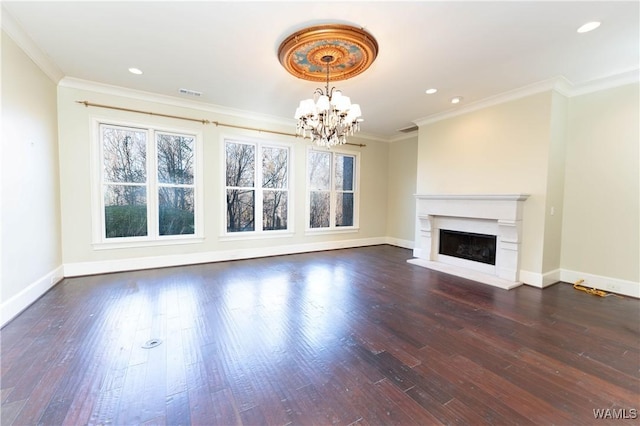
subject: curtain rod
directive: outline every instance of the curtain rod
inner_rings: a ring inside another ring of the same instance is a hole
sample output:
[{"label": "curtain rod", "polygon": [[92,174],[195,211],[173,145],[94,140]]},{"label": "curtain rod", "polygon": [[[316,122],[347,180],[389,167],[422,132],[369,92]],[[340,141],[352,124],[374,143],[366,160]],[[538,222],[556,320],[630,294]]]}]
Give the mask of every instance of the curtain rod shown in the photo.
[{"label": "curtain rod", "polygon": [[[75,102],[85,105],[85,107],[95,107],[130,112],[162,117],[178,119],[200,123],[204,125],[209,124],[213,124],[217,127],[220,126],[267,133],[289,136],[297,138],[301,136],[296,134],[271,130],[245,126],[223,123],[216,121],[212,121],[204,119],[198,119],[187,117],[139,110],[120,107],[93,103],[86,101],[77,101]],[[346,145],[349,145],[361,147],[366,147],[365,144],[348,143],[347,141]]]}]

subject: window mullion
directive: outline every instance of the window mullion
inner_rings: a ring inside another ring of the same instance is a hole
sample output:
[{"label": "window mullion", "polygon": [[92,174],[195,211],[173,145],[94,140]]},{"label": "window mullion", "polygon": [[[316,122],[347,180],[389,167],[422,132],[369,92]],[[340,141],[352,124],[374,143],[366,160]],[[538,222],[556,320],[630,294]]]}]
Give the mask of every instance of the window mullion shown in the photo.
[{"label": "window mullion", "polygon": [[158,196],[159,187],[158,182],[157,141],[155,131],[149,129],[148,133],[147,154],[147,180],[146,184],[147,188],[147,200],[148,234],[150,238],[155,239],[159,237],[159,219]]},{"label": "window mullion", "polygon": [[263,195],[264,191],[263,184],[263,174],[262,147],[257,145],[256,146],[256,151],[254,176],[255,180],[254,182],[255,192],[254,219],[254,229],[258,232],[263,231],[263,218],[262,214],[263,208]]},{"label": "window mullion", "polygon": [[330,170],[330,184],[329,188],[330,196],[330,219],[329,224],[332,229],[336,227],[335,214],[336,216],[336,204],[337,200],[335,186],[335,154],[331,153],[329,168]]}]

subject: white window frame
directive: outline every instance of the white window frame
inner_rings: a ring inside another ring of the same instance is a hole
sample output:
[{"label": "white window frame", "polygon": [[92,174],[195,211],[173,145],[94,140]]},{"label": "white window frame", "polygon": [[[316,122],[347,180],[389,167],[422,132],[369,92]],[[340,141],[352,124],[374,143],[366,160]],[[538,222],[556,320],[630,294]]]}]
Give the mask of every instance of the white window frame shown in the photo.
[{"label": "white window frame", "polygon": [[[220,147],[222,192],[221,213],[221,233],[220,241],[226,241],[248,239],[257,239],[291,237],[295,234],[294,227],[295,220],[294,209],[294,144],[271,139],[261,139],[235,135],[222,135]],[[245,189],[252,189],[255,195],[254,202],[254,231],[231,232],[227,231],[227,205],[226,196],[228,188],[226,184],[226,146],[228,142],[255,146],[254,187]],[[288,150],[287,179],[287,229],[277,230],[264,230],[262,217],[263,213],[263,192],[272,188],[262,188],[262,148],[273,148],[284,149]]]},{"label": "white window frame", "polygon": [[[92,245],[95,250],[112,249],[147,246],[155,246],[198,243],[204,241],[203,206],[203,139],[202,132],[190,129],[162,126],[147,122],[125,121],[97,117],[92,119],[93,123],[93,140],[91,145],[92,217]],[[104,147],[101,131],[102,125],[114,127],[128,128],[142,131],[146,133],[146,163],[147,179],[146,183],[147,207],[147,236],[106,238],[105,210],[103,185],[104,177],[103,165]],[[166,235],[159,235],[159,200],[158,191],[160,187],[173,186],[159,183],[157,157],[156,133],[185,136],[190,136],[194,138],[194,185],[177,185],[187,187],[193,187],[194,193],[194,234]]]},{"label": "white window frame", "polygon": [[[361,165],[360,152],[334,148],[329,149],[310,146],[307,149],[307,153],[305,165],[306,181],[306,198],[305,233],[309,235],[326,234],[346,233],[359,231],[360,179],[360,171]],[[312,190],[310,180],[310,170],[309,166],[310,154],[312,151],[331,154],[330,167],[330,180],[329,184],[330,200],[330,226],[322,228],[310,228],[310,222],[311,208],[310,199]],[[340,154],[354,157],[355,160],[354,187],[353,191],[340,191],[335,189],[335,173],[334,169],[335,165],[335,154]],[[344,192],[353,192],[354,196],[353,217],[353,226],[336,226],[335,222],[335,218],[337,202],[337,194]]]}]

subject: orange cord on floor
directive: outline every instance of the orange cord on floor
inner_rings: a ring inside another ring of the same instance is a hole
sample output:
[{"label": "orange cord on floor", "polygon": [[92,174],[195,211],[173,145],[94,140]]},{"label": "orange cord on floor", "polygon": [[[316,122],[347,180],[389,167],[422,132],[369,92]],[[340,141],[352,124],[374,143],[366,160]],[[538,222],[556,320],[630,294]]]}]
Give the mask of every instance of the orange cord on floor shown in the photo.
[{"label": "orange cord on floor", "polygon": [[607,293],[601,290],[599,290],[595,288],[588,288],[581,285],[584,281],[582,278],[574,283],[573,287],[577,290],[583,291],[589,294],[598,296],[602,297],[606,297]]}]

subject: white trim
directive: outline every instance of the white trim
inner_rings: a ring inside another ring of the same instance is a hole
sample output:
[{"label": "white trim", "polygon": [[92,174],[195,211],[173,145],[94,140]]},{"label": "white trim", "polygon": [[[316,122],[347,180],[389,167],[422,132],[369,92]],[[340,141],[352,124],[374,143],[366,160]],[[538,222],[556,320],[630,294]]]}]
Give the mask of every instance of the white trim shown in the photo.
[{"label": "white trim", "polygon": [[[4,326],[65,277],[70,277],[95,274],[184,265],[290,254],[387,244],[410,249],[414,242],[390,237],[384,237],[282,246],[257,249],[245,249],[177,255],[90,262],[69,263],[58,267],[35,281],[23,290],[0,305],[0,327]],[[523,283],[543,288],[558,281],[571,284],[580,279],[585,280],[583,286],[593,287],[606,291],[640,299],[640,283],[631,281],[562,269],[557,269],[543,274],[520,270]],[[504,282],[496,277],[488,277],[475,271],[470,271],[465,278],[504,288],[520,283]],[[440,267],[429,262],[429,268],[447,273],[446,266]],[[420,263],[428,262],[421,259],[409,259],[408,263],[426,266]],[[478,278],[487,278],[488,283]]]},{"label": "white trim", "polygon": [[204,242],[205,238],[203,237],[186,237],[179,235],[174,236],[163,236],[162,239],[154,240],[130,241],[123,241],[127,239],[123,238],[118,242],[105,242],[107,243],[100,242],[92,243],[92,248],[97,251],[101,250],[122,249],[148,247],[190,244],[199,244]]},{"label": "white trim", "polygon": [[520,286],[521,282],[504,279],[494,275],[483,273],[478,271],[446,264],[423,259],[408,259],[408,263],[423,267],[456,276],[508,290]]},{"label": "white trim", "polygon": [[482,109],[512,101],[540,93],[552,90],[557,87],[562,94],[567,84],[567,80],[563,77],[556,77],[522,87],[496,95],[472,102],[461,108],[457,108],[414,120],[412,121],[419,127]]},{"label": "white trim", "polygon": [[43,295],[51,288],[64,278],[64,267],[61,265],[38,279],[29,285],[20,292],[4,302],[0,306],[0,327],[4,326]]},{"label": "white trim", "polygon": [[[520,284],[519,271],[522,228],[522,217],[523,203],[530,196],[527,194],[416,194],[417,229],[416,233],[420,256],[418,261],[412,263],[429,268],[435,269],[455,275],[456,268],[460,268],[461,276],[499,287],[508,289]],[[458,261],[450,258],[445,258],[441,261],[439,251],[439,234],[441,229],[458,230],[496,236],[495,266]],[[469,273],[470,268],[480,274],[472,278]],[[496,277],[502,280],[494,280],[486,277]],[[510,280],[514,285],[507,284]]]},{"label": "white trim", "polygon": [[411,250],[414,249],[414,241],[410,240],[399,239],[394,237],[387,237],[385,238],[386,244],[387,244]]},{"label": "white trim", "polygon": [[636,298],[640,298],[640,282],[636,282],[632,281],[609,277],[582,272],[562,269],[560,271],[560,281],[572,284],[581,279],[585,281],[581,285],[590,288],[595,288],[609,292],[629,296]]},{"label": "white trim", "polygon": [[[91,197],[92,229],[92,246],[94,250],[102,250],[163,245],[202,243],[204,239],[204,137],[203,131],[182,127],[162,126],[152,120],[120,120],[97,115],[90,115],[93,138],[90,145],[90,167]],[[140,237],[107,238],[105,234],[105,216],[102,167],[104,145],[100,129],[103,125],[110,127],[124,127],[146,132],[146,144],[147,160],[146,164],[147,178],[145,186],[147,201],[147,235]],[[195,234],[160,236],[158,230],[159,213],[158,188],[161,186],[157,177],[157,133],[194,137],[194,183],[184,187],[192,187],[194,192],[194,216]]]},{"label": "white trim", "polygon": [[304,236],[325,235],[337,234],[352,233],[358,233],[361,229],[358,227],[340,226],[342,227],[330,228],[312,228],[305,230]]},{"label": "white trim", "polygon": [[[61,77],[58,84],[61,87],[76,89],[121,97],[183,108],[194,109],[198,111],[211,113],[268,123],[288,128],[295,129],[296,120],[292,118],[286,118],[228,107],[220,105],[179,98],[178,96],[172,96],[121,87],[67,76]],[[370,134],[359,132],[355,137],[368,140],[382,142],[388,142],[388,139],[383,138]],[[291,136],[281,135],[288,137],[295,137],[292,132]],[[203,117],[195,117],[194,118],[200,119]]]},{"label": "white trim", "polygon": [[463,201],[467,200],[480,201],[525,201],[531,194],[415,194],[415,198],[422,200],[456,200]]},{"label": "white trim", "polygon": [[[354,151],[343,149],[339,146],[330,149],[326,148],[321,148],[314,145],[308,145],[306,149],[305,166],[305,235],[310,235],[324,233],[359,232],[360,198],[360,185],[361,153],[358,151]],[[311,152],[326,153],[330,154],[329,173],[330,177],[329,188],[330,200],[329,227],[315,228],[310,228],[310,218],[311,212],[310,197],[312,192],[310,178],[309,158]],[[335,221],[336,206],[337,206],[336,196],[339,191],[335,189],[335,158],[336,154],[353,157],[354,161],[355,172],[352,191],[354,200],[353,211],[353,226],[336,226]]]},{"label": "white trim", "polygon": [[464,107],[452,109],[413,120],[412,122],[419,127],[489,107],[501,104],[548,91],[555,91],[566,97],[572,97],[620,86],[640,81],[640,69],[636,67],[616,74],[577,85],[572,83],[563,76],[552,78],[514,89],[497,95],[484,98],[466,105]]},{"label": "white trim", "polygon": [[556,283],[560,281],[561,270],[557,269],[547,272],[543,274],[520,269],[519,276],[521,281],[525,284],[536,287],[540,288],[544,288]]},{"label": "white trim", "polygon": [[409,139],[416,138],[417,138],[419,134],[418,130],[408,133],[404,133],[391,137],[388,141],[389,143],[393,143]]},{"label": "white trim", "polygon": [[[252,137],[242,134],[238,135],[232,134],[220,134],[219,156],[221,160],[220,171],[220,180],[223,184],[219,212],[220,224],[219,241],[227,241],[270,238],[289,237],[295,235],[295,209],[291,208],[295,203],[295,143],[282,140],[275,135],[268,137]],[[234,143],[254,146],[255,150],[254,167],[254,186],[246,188],[252,188],[254,192],[254,231],[231,232],[227,232],[227,203],[226,196],[228,187],[226,183],[226,143]],[[262,153],[264,148],[287,149],[287,187],[281,190],[287,193],[287,228],[279,230],[264,230],[262,218],[264,190],[271,190],[262,186],[263,171],[261,167],[262,163]]]},{"label": "white trim", "polygon": [[64,265],[65,276],[69,277],[155,268],[176,266],[244,259],[320,251],[386,244],[384,236],[379,238],[373,238],[333,241],[305,244],[287,245],[256,248],[228,250],[161,256],[88,262],[68,263]]},{"label": "white trim", "polygon": [[[96,82],[70,77],[65,77],[59,82],[59,86],[69,88],[116,96],[130,99],[156,103],[183,108],[194,109],[200,112],[205,112],[249,119],[295,128],[295,119],[289,119],[232,108],[219,105],[184,99],[172,96],[165,95]],[[195,117],[194,118],[199,119],[202,117]]]},{"label": "white trim", "polygon": [[5,7],[2,7],[1,14],[1,27],[10,37],[36,65],[45,74],[55,83],[58,84],[64,76],[63,72],[57,66],[35,43],[24,31],[6,9]]},{"label": "white trim", "polygon": [[602,78],[572,87],[570,96],[577,96],[613,88],[629,84],[637,83],[640,79],[640,69],[636,67],[615,75]]}]

